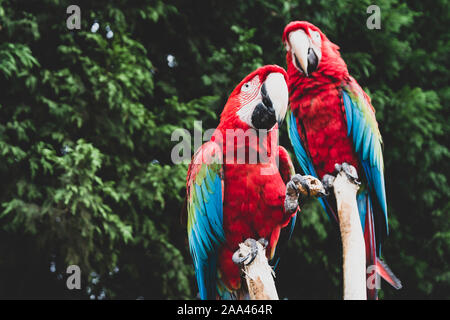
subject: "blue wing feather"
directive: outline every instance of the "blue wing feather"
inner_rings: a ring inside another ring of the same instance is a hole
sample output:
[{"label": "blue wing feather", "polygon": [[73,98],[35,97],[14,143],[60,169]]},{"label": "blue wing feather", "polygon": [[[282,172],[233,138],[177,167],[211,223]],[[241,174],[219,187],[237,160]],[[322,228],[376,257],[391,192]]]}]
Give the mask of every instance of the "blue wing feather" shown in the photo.
[{"label": "blue wing feather", "polygon": [[201,147],[194,157],[191,167],[198,166],[195,175],[188,178],[188,237],[191,254],[193,258],[197,281],[201,299],[214,299],[217,294],[217,255],[220,244],[224,242],[223,219],[223,205],[222,192],[223,184],[221,168],[210,154],[205,157],[212,159],[211,163],[202,163],[198,164],[199,156],[203,156],[201,152],[213,152],[208,143]]},{"label": "blue wing feather", "polygon": [[[304,147],[300,137],[297,125],[297,120],[290,109],[287,114],[287,119],[288,131],[291,143],[294,149],[295,154],[298,161],[304,174],[313,176],[319,178],[316,173],[311,159],[309,155]],[[327,199],[323,198],[318,198],[319,201],[327,214],[329,219],[333,218],[336,221],[338,221],[336,215],[329,204]],[[290,229],[293,230],[294,226],[293,224]]]},{"label": "blue wing feather", "polygon": [[367,198],[367,194],[366,192],[362,192],[357,195],[357,204],[361,222],[362,229],[364,230],[365,228],[365,219],[366,215],[367,201],[366,196]]},{"label": "blue wing feather", "polygon": [[[352,137],[355,150],[361,162],[368,184],[369,189],[374,191],[383,212],[386,231],[386,235],[388,232],[388,225],[387,210],[383,168],[383,164],[381,150],[381,136],[379,133],[375,118],[371,113],[371,107],[365,97],[361,96],[347,88],[343,88],[342,93],[344,106],[348,127],[348,135]],[[362,220],[363,226],[365,222]]]},{"label": "blue wing feather", "polygon": [[299,135],[297,125],[297,121],[295,117],[290,110],[288,112],[287,120],[288,124],[288,131],[290,139],[294,149],[295,154],[304,173],[308,175],[313,175],[311,176],[317,177],[316,173],[311,160],[302,143]]}]

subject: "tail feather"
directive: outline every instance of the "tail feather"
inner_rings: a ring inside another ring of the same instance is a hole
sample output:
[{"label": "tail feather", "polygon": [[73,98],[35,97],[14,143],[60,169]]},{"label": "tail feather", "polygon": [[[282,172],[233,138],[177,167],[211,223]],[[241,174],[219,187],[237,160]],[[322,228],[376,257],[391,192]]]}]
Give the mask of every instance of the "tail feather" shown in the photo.
[{"label": "tail feather", "polygon": [[[369,192],[363,192],[358,199],[358,205],[362,223],[364,223],[364,236],[366,244],[366,262],[367,266],[376,266],[376,271],[380,276],[397,290],[402,288],[401,282],[394,274],[384,261],[379,258],[380,249],[377,245],[375,234],[375,225],[373,207]],[[368,299],[377,299],[377,288],[367,290]]]},{"label": "tail feather", "polygon": [[398,290],[402,288],[402,284],[401,282],[395,275],[385,262],[378,258],[377,260],[376,267],[377,273],[386,281],[392,286],[396,289]]},{"label": "tail feather", "polygon": [[[374,225],[373,210],[370,195],[365,191],[365,201],[361,202],[362,206],[360,208],[360,215],[364,214],[365,222],[364,230],[364,234],[366,249],[366,265],[367,267],[375,265],[377,260],[376,253],[376,243]],[[367,288],[367,298],[370,300],[377,300],[378,296],[378,290],[375,286],[371,288]],[[371,276],[368,274],[367,279]]]}]

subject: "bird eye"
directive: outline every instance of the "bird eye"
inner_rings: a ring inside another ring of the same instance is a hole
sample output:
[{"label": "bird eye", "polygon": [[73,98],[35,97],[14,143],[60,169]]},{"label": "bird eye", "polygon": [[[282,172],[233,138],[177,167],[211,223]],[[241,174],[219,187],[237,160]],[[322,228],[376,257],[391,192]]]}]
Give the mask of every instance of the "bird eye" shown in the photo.
[{"label": "bird eye", "polygon": [[320,42],[321,38],[319,32],[310,30],[311,38],[315,41]]},{"label": "bird eye", "polygon": [[251,86],[250,82],[245,83],[242,87],[241,90],[241,91],[246,92],[250,91],[251,87]]}]

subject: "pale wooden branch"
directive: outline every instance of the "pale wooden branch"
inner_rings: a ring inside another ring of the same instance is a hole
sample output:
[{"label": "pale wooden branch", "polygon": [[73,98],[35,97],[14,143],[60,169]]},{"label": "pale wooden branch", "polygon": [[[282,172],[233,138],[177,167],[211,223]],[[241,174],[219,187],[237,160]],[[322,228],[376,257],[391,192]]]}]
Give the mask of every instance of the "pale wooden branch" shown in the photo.
[{"label": "pale wooden branch", "polygon": [[246,281],[247,286],[250,299],[253,300],[279,300],[275,285],[274,278],[275,275],[273,270],[270,266],[267,259],[264,246],[260,242],[253,239],[248,239],[243,243],[239,243],[239,248],[233,256],[233,261],[236,262],[236,258],[241,259],[240,265],[242,274]]},{"label": "pale wooden branch", "polygon": [[343,251],[343,272],[344,294],[344,300],[367,300],[366,283],[366,262],[365,243],[363,234],[357,205],[356,196],[359,187],[342,169],[338,174],[333,183],[335,197],[336,197]]}]

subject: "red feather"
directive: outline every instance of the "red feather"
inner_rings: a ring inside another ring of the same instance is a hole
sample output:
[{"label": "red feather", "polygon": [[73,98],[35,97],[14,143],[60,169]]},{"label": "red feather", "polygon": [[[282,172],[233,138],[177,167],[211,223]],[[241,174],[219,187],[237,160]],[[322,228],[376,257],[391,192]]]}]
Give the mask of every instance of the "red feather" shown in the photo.
[{"label": "red feather", "polygon": [[[289,80],[288,84],[289,88],[291,108],[293,114],[297,121],[297,127],[301,140],[310,156],[317,175],[321,178],[326,174],[334,173],[336,163],[347,162],[356,168],[359,176],[363,183],[367,183],[366,175],[355,149],[352,137],[348,135],[346,113],[342,93],[343,87],[352,87],[359,94],[363,94],[372,111],[371,115],[375,121],[375,111],[370,103],[370,99],[348,72],[347,67],[340,55],[338,46],[332,43],[316,26],[304,21],[296,21],[287,25],[284,31],[283,40],[287,48],[290,48],[289,33],[301,29],[311,38],[310,31],[318,32],[320,36],[320,59],[317,70],[310,72],[309,77],[299,71],[292,61],[294,55],[288,49],[287,56],[287,63]],[[377,235],[378,239],[375,238],[375,224],[374,212],[368,198],[367,203],[364,234],[365,238],[367,255],[366,259],[367,265],[377,265],[378,271],[386,280],[397,288],[402,286],[385,264],[378,263],[377,250],[377,242],[381,242],[381,236]],[[368,297],[376,298],[377,290],[368,290]],[[378,211],[378,216],[383,215],[382,211]],[[334,202],[331,206],[335,208]]]},{"label": "red feather", "polygon": [[[239,243],[243,242],[248,238],[258,239],[263,238],[269,241],[266,251],[270,258],[278,240],[280,229],[291,218],[291,214],[285,214],[284,203],[286,187],[283,179],[288,176],[287,171],[292,164],[287,153],[281,152],[280,165],[283,169],[283,178],[278,170],[275,157],[278,153],[278,125],[274,126],[268,133],[261,145],[259,135],[256,140],[246,139],[237,144],[240,140],[236,139],[233,152],[245,150],[246,161],[250,152],[260,153],[260,145],[267,147],[267,155],[270,159],[268,163],[259,162],[251,165],[247,161],[243,164],[235,163],[227,163],[226,158],[227,151],[226,138],[227,129],[239,129],[246,130],[251,128],[241,120],[236,113],[241,106],[240,95],[242,85],[258,75],[261,86],[269,74],[274,72],[283,74],[287,82],[287,75],[283,68],[273,65],[260,68],[243,79],[239,85],[232,92],[221,115],[221,119],[214,136],[214,141],[222,147],[224,157],[223,228],[225,235],[225,242],[219,250],[218,269],[221,281],[230,290],[239,290],[241,283],[240,268],[232,260],[232,255],[238,248]],[[273,168],[272,174],[262,174],[262,168]]]},{"label": "red feather", "polygon": [[289,88],[291,109],[298,122],[296,127],[301,130],[300,135],[303,141],[307,141],[307,147],[309,151],[319,178],[328,173],[333,173],[335,163],[347,162],[355,167],[360,175],[359,161],[353,147],[352,141],[347,135],[347,125],[341,97],[339,91],[343,83],[351,80],[346,65],[338,53],[339,47],[334,44],[315,26],[305,21],[298,21],[287,24],[283,36],[283,41],[287,41],[289,33],[298,29],[302,29],[309,34],[309,30],[319,32],[322,39],[322,57],[317,70],[312,73],[310,78],[302,75],[292,62],[292,56],[288,51],[287,60],[289,83]]}]

